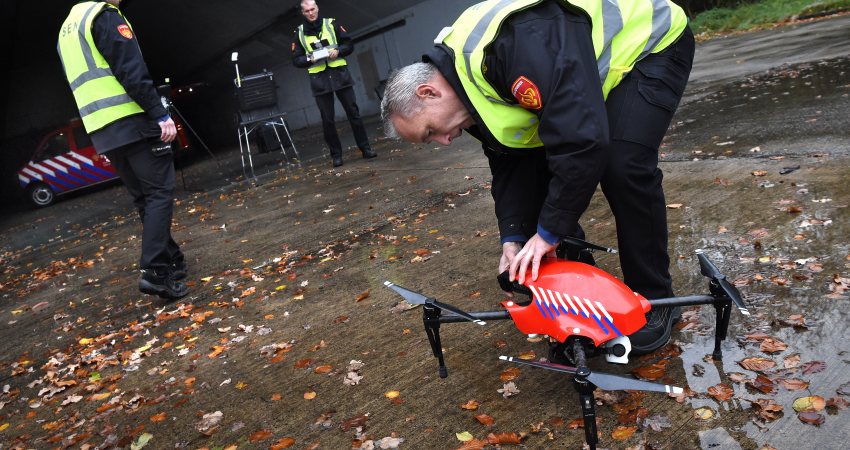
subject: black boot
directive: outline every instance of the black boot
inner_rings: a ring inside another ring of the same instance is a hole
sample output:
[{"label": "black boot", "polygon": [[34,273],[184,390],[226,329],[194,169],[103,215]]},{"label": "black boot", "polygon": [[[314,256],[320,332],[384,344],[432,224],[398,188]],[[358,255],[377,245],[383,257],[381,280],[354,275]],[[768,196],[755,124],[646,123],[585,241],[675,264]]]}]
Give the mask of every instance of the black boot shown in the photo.
[{"label": "black boot", "polygon": [[631,355],[642,355],[653,352],[666,344],[669,340],[673,326],[679,319],[681,315],[681,307],[663,307],[653,308],[646,314],[647,322],[644,327],[629,336],[632,348]]},{"label": "black boot", "polygon": [[181,280],[187,277],[188,273],[188,266],[183,257],[173,260],[170,268],[172,276],[175,281]]},{"label": "black boot", "polygon": [[377,157],[377,154],[370,148],[372,147],[366,147],[363,149],[361,149],[362,153],[364,159],[369,159]]},{"label": "black boot", "polygon": [[143,293],[150,295],[156,295],[164,299],[175,300],[183,297],[188,294],[188,287],[183,283],[175,280],[169,268],[159,270],[153,269],[147,269],[142,271],[142,276],[139,281],[139,290]]},{"label": "black boot", "polygon": [[333,163],[333,167],[339,167],[343,165],[343,161],[342,157],[334,157],[333,160],[332,165]]}]

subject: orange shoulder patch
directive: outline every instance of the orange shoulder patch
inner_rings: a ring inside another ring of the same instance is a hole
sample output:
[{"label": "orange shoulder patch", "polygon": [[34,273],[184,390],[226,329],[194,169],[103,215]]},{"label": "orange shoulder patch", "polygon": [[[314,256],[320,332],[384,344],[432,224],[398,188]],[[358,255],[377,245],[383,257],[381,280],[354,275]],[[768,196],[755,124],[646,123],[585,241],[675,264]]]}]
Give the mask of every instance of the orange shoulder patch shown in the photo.
[{"label": "orange shoulder patch", "polygon": [[129,26],[125,24],[122,24],[117,27],[118,32],[124,37],[128,39],[132,39],[133,37],[133,33]]},{"label": "orange shoulder patch", "polygon": [[542,101],[539,89],[534,82],[524,76],[520,76],[513,84],[511,90],[512,93],[522,107],[531,110],[540,110],[542,107]]}]

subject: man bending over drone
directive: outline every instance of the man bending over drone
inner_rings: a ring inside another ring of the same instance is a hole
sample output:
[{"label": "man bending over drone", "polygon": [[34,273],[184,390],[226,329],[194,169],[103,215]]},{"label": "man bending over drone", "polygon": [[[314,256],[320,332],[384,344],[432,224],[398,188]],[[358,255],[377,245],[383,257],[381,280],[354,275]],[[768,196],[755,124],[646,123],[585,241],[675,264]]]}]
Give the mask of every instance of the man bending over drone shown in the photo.
[{"label": "man bending over drone", "polygon": [[[530,267],[532,280],[536,280],[541,258],[553,251],[564,237],[584,237],[578,222],[599,183],[615,217],[624,283],[648,299],[672,297],[666,216],[661,170],[657,163],[658,148],[684,91],[693,61],[694,42],[684,11],[670,0],[638,0],[618,3],[583,0],[490,0],[471,6],[448,28],[443,29],[422,61],[402,68],[390,75],[382,102],[382,114],[387,134],[412,142],[448,145],[465,130],[481,142],[492,172],[492,190],[503,249],[498,272],[508,270],[511,279],[523,283]],[[634,354],[648,353],[664,346],[681,311],[677,308],[653,308],[647,315],[647,325],[630,337]]]}]

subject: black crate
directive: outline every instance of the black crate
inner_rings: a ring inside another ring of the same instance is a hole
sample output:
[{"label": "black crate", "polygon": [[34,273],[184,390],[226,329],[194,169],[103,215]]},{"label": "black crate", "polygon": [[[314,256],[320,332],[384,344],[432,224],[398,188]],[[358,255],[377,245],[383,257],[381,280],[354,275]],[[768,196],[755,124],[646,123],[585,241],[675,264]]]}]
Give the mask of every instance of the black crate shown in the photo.
[{"label": "black crate", "polygon": [[241,87],[237,88],[237,94],[240,111],[249,111],[261,108],[273,107],[277,105],[277,101],[276,86],[271,72],[262,72],[264,73],[246,76],[241,79]]}]

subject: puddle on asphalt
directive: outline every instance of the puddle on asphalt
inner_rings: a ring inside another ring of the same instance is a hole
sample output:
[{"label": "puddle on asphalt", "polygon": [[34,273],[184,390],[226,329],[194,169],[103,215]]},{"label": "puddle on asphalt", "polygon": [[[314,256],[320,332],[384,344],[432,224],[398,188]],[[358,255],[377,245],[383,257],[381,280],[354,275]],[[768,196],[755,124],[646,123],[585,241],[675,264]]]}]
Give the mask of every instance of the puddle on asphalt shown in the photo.
[{"label": "puddle on asphalt", "polygon": [[[692,255],[694,242],[704,247],[708,256],[742,292],[753,316],[746,317],[734,310],[727,340],[723,343],[723,361],[710,360],[714,342],[715,317],[713,308],[705,306],[685,311],[677,336],[682,350],[680,357],[687,384],[698,395],[688,400],[694,411],[704,408],[711,410],[711,419],[694,421],[702,448],[750,448],[770,444],[777,448],[817,448],[811,443],[827,443],[844,433],[850,389],[850,326],[850,312],[846,306],[850,289],[850,245],[847,241],[847,201],[850,197],[850,187],[838,178],[820,178],[798,174],[795,182],[778,183],[781,175],[770,174],[776,182],[772,187],[756,186],[735,190],[737,197],[722,208],[694,205],[700,211],[688,223],[687,232],[704,233],[699,240],[690,235],[675,240],[676,229],[671,225],[672,255]],[[698,273],[696,258],[686,256],[673,266],[679,295],[708,293],[708,281]],[[797,398],[818,396],[833,407],[822,408],[815,412],[825,422],[819,426],[803,423],[792,406]],[[706,393],[720,384],[733,388],[734,397],[719,400]],[[759,409],[758,401],[781,407],[781,414],[773,414]],[[754,358],[761,358],[765,368],[749,369],[742,366]],[[800,211],[786,211],[793,205],[800,205]],[[721,422],[726,428],[715,428]]]},{"label": "puddle on asphalt", "polygon": [[[846,110],[850,95],[850,58],[839,58],[825,61],[781,67],[731,83],[706,96],[680,106],[662,149],[662,160],[669,161],[726,157],[762,157],[777,154],[814,152],[832,148],[836,141],[847,142],[850,123]],[[809,143],[804,146],[798,146],[804,141]]]}]

